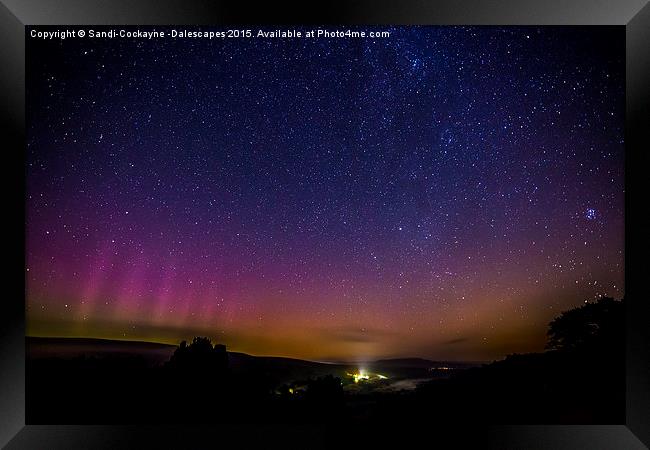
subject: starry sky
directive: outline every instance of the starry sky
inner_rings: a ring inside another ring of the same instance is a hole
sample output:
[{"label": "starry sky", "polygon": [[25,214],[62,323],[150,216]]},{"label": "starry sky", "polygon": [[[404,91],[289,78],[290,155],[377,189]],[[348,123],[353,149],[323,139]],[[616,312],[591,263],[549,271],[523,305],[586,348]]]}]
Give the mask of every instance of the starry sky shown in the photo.
[{"label": "starry sky", "polygon": [[490,360],[512,353],[543,350],[547,323],[562,311],[605,295],[621,298],[624,293],[624,30],[620,27],[396,27],[383,39],[27,39],[26,264],[27,334],[37,336],[83,336],[173,343],[204,334],[236,351],[322,360],[347,360],[415,356],[443,359]]}]

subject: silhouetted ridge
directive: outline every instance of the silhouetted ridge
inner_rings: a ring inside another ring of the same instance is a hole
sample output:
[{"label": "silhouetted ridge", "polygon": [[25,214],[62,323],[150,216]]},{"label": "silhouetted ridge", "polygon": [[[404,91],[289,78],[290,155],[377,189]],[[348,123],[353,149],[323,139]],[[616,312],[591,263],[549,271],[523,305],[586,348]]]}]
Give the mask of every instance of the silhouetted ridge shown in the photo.
[{"label": "silhouetted ridge", "polygon": [[[281,357],[259,357],[236,352],[228,353],[225,345],[215,344],[208,337],[196,337],[189,343],[184,341],[174,348],[163,344],[88,339],[28,338],[27,387],[27,415],[29,423],[138,423],[285,422],[362,421],[385,422],[387,426],[400,421],[431,423],[453,422],[603,424],[625,423],[625,375],[624,344],[625,302],[604,298],[565,312],[549,323],[548,350],[542,353],[513,354],[500,361],[469,368],[469,364],[413,358],[384,359],[363,364],[328,364]],[[155,365],[142,356],[150,351],[165,359]],[[55,350],[47,351],[48,342]]]}]

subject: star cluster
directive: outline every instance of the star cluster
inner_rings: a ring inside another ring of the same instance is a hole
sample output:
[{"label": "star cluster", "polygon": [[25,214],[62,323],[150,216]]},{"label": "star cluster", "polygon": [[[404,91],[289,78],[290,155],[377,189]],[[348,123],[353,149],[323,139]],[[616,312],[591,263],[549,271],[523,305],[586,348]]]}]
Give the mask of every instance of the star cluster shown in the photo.
[{"label": "star cluster", "polygon": [[624,32],[614,28],[574,27],[398,27],[386,39],[161,39],[29,40],[27,47],[27,98],[28,110],[26,228],[28,333],[35,335],[86,336],[173,342],[204,333],[238,351],[320,359],[358,359],[398,355],[461,359],[488,359],[542,348],[547,322],[562,310],[602,295],[623,296],[624,112]]}]

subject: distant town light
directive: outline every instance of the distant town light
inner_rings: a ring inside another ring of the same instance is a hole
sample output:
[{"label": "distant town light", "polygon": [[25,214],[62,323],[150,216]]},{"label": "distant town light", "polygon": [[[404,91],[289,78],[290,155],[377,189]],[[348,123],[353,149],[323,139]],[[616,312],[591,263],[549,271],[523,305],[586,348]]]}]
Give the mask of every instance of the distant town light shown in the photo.
[{"label": "distant town light", "polygon": [[356,373],[347,373],[348,376],[352,378],[355,383],[359,383],[361,381],[369,381],[374,378],[381,380],[389,378],[380,374],[375,374],[367,373],[365,370],[361,369]]}]

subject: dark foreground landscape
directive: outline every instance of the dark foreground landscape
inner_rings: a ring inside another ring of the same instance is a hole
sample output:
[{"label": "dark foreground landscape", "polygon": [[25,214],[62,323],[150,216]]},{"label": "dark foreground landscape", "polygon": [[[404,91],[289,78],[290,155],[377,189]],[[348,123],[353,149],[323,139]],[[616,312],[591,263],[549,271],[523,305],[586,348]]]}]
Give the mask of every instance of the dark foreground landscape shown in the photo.
[{"label": "dark foreground landscape", "polygon": [[549,324],[547,352],[531,354],[515,354],[488,364],[433,361],[415,358],[372,361],[360,365],[320,363],[287,358],[261,357],[227,351],[225,346],[213,343],[207,338],[196,338],[190,343],[182,342],[178,347],[152,343],[63,338],[27,338],[27,423],[86,423],[95,424],[249,422],[292,423],[364,421],[395,423],[401,421],[474,422],[502,424],[611,424],[624,422],[624,302],[602,297],[599,301],[565,312]]}]

